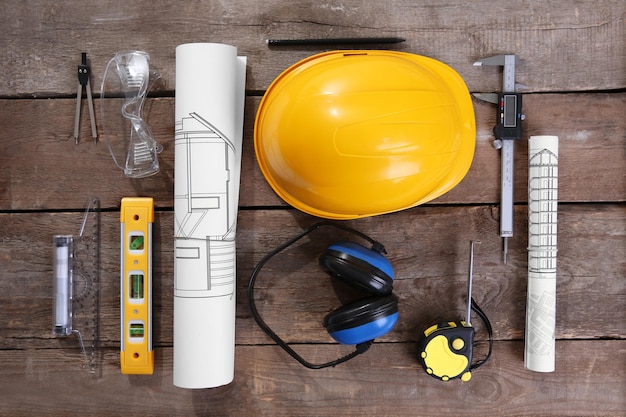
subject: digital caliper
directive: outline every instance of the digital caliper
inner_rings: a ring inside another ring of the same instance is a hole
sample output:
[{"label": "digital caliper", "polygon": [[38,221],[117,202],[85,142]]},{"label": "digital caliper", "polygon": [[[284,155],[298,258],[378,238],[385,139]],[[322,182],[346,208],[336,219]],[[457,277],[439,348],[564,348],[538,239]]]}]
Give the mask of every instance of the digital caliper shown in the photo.
[{"label": "digital caliper", "polygon": [[494,131],[495,140],[494,147],[501,150],[501,191],[500,214],[500,235],[503,239],[503,259],[506,264],[508,249],[508,238],[513,237],[513,207],[514,169],[514,140],[521,138],[522,133],[521,122],[524,118],[522,114],[522,95],[516,92],[515,72],[520,60],[514,55],[497,55],[477,61],[473,66],[503,66],[503,92],[498,94],[488,94],[478,93],[473,95],[482,100],[496,104],[498,109]]}]

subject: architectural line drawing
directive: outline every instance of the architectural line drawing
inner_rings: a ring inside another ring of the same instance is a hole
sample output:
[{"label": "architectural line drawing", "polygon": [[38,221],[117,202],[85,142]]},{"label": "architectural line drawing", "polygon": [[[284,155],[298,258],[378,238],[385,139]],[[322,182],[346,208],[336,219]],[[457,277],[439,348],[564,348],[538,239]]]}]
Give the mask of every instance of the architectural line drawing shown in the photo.
[{"label": "architectural line drawing", "polygon": [[177,272],[175,282],[175,295],[181,297],[212,297],[233,296],[235,277],[235,250],[236,202],[234,208],[232,200],[237,198],[239,184],[231,181],[231,171],[235,163],[236,153],[233,143],[214,126],[196,112],[190,112],[189,116],[177,121],[175,131],[175,145],[177,154],[182,154],[185,167],[180,172],[187,174],[183,180],[184,186],[177,188],[175,196],[175,255]]},{"label": "architectural line drawing", "polygon": [[234,378],[236,302],[236,234],[243,135],[246,69],[246,57],[237,56],[237,48],[231,45],[215,43],[186,43],[176,47],[176,89],[174,147],[174,324],[173,381],[175,386],[191,389],[216,387],[230,383]]},{"label": "architectural line drawing", "polygon": [[555,365],[556,297],[557,257],[557,219],[558,185],[558,136],[532,136],[529,141],[528,214],[529,218],[528,233],[528,279],[525,348],[525,367],[538,372],[553,372]]},{"label": "architectural line drawing", "polygon": [[557,185],[558,157],[548,149],[543,149],[529,160],[529,172],[533,176],[529,176],[529,267],[533,272],[542,273],[556,272],[556,259],[557,247],[556,243],[557,233]]}]

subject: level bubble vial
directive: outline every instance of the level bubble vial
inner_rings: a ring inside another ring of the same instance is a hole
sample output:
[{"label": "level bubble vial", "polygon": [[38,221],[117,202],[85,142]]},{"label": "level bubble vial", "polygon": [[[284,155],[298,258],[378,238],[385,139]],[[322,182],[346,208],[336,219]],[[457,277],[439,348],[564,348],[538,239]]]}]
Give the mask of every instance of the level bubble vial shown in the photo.
[{"label": "level bubble vial", "polygon": [[131,339],[138,338],[143,338],[144,336],[144,327],[143,323],[131,323],[130,326],[129,331],[129,335]]},{"label": "level bubble vial", "polygon": [[130,277],[129,287],[130,289],[130,298],[136,300],[144,298],[144,274],[131,274]]},{"label": "level bubble vial", "polygon": [[129,238],[129,249],[132,250],[144,250],[144,237],[141,233],[141,235],[137,234],[131,234]]}]

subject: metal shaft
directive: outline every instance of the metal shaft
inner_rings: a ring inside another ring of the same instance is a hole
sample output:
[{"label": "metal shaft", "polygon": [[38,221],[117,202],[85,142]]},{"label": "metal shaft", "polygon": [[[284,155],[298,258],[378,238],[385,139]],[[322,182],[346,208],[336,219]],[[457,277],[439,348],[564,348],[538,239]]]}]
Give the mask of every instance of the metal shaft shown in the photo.
[{"label": "metal shaft", "polygon": [[513,237],[513,206],[514,200],[513,196],[514,180],[514,150],[515,144],[514,140],[503,140],[501,151],[501,190],[500,213],[500,235],[503,239],[503,260],[505,264],[507,260],[508,244],[508,238]]},{"label": "metal shaft", "polygon": [[[513,196],[514,182],[514,139],[506,139],[502,141],[501,156],[501,191],[500,222],[501,226],[500,235],[503,239],[503,262],[507,263],[508,245],[508,238],[513,236],[513,208],[514,200]],[[515,92],[516,55],[504,55],[503,85],[503,92]]]},{"label": "metal shaft", "polygon": [[80,115],[81,107],[82,91],[82,87],[80,83],[80,81],[77,85],[77,90],[76,107],[75,116],[74,131],[73,135],[75,140],[75,143],[78,144],[79,131]]},{"label": "metal shaft", "polygon": [[471,315],[472,286],[473,276],[474,252],[474,247],[475,241],[470,241],[470,259],[469,268],[467,298],[467,304],[466,319],[465,321],[468,326],[470,325]]},{"label": "metal shaft", "polygon": [[92,136],[96,141],[98,136],[97,132],[97,129],[95,121],[95,117],[94,106],[91,91],[90,81],[88,79],[87,83],[86,88],[88,103],[88,107],[89,111]]}]

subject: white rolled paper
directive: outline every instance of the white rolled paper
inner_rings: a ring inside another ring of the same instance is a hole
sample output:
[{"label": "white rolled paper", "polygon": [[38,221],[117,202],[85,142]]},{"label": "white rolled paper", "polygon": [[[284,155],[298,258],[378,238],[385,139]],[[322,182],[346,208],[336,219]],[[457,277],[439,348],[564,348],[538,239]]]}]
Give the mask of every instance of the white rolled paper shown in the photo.
[{"label": "white rolled paper", "polygon": [[231,45],[204,43],[180,44],[176,49],[175,139],[174,213],[175,217],[174,320],[174,385],[184,388],[212,388],[230,383],[234,379],[236,263],[235,240],[240,177],[245,89],[246,57],[237,57],[237,49]]},{"label": "white rolled paper", "polygon": [[528,188],[529,196],[528,278],[525,345],[525,368],[538,372],[553,372],[555,368],[555,354],[557,249],[558,136],[531,136],[529,140],[529,179]]}]

